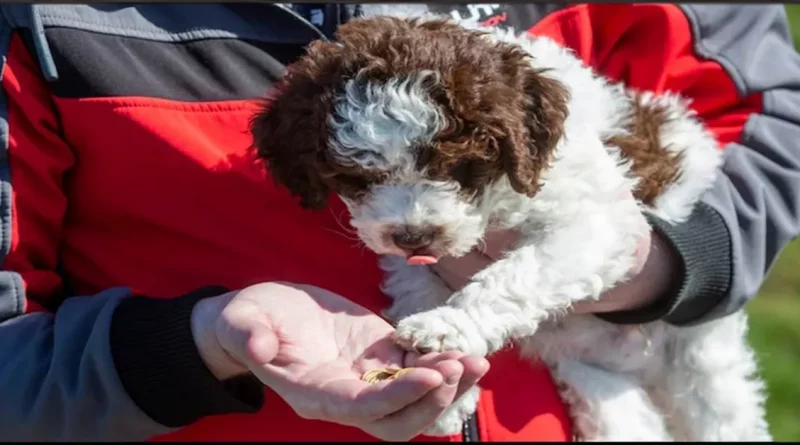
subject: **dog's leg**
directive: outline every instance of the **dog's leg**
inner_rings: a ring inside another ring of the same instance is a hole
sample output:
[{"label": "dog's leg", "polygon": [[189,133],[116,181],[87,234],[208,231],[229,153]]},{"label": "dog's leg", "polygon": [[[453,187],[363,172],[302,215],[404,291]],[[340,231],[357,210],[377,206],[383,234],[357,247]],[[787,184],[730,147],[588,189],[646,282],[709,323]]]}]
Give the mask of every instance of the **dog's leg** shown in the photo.
[{"label": "dog's leg", "polygon": [[436,422],[425,430],[423,434],[429,436],[448,436],[457,434],[462,431],[464,423],[476,410],[480,394],[480,390],[478,386],[473,386],[464,393],[459,399],[455,401],[437,418]]},{"label": "dog's leg", "polygon": [[400,320],[412,314],[429,310],[444,304],[452,293],[445,283],[426,266],[417,266],[407,265],[404,257],[387,255],[380,257],[379,266],[387,274],[382,284],[382,291],[392,299],[392,305],[383,312],[384,316],[396,323]]},{"label": "dog's leg", "polygon": [[753,353],[746,341],[747,322],[745,313],[741,311],[730,316],[697,326],[674,328],[672,333],[676,338],[669,367],[665,369],[668,374],[659,379],[666,387],[668,402],[681,420],[681,439],[695,441],[772,441],[765,417],[765,399],[763,383],[757,378],[757,363]]},{"label": "dog's leg", "polygon": [[458,350],[479,355],[491,354],[501,348],[510,340],[529,336],[535,333],[539,324],[553,314],[566,311],[574,302],[589,298],[598,298],[602,292],[624,279],[632,268],[638,237],[646,227],[638,207],[634,201],[614,201],[603,203],[586,203],[570,222],[562,221],[555,227],[534,232],[516,249],[475,275],[465,287],[451,296],[446,305],[410,316],[400,321],[395,334],[397,342],[407,348],[422,351]]},{"label": "dog's leg", "polygon": [[[406,264],[404,258],[397,256],[382,256],[379,265],[387,274],[382,286],[383,292],[393,300],[392,307],[382,312],[384,316],[396,323],[407,316],[443,305],[452,292],[439,277],[434,274],[428,266],[410,266]],[[446,436],[459,433],[462,429],[463,423],[476,409],[480,392],[479,386],[475,386],[466,391],[458,400],[453,402],[437,419],[435,423],[423,432],[430,436]]]},{"label": "dog's leg", "polygon": [[671,441],[663,420],[657,409],[651,402],[646,392],[635,379],[620,373],[613,373],[569,359],[564,358],[558,361],[552,368],[554,378],[562,388],[561,394],[570,411],[576,433],[580,441]]}]

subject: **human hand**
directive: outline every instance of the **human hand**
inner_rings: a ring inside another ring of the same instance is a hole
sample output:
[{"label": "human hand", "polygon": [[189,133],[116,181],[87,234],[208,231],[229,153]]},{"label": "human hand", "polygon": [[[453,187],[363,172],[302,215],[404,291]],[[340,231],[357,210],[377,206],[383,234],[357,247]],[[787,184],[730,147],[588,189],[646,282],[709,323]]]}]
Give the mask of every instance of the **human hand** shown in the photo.
[{"label": "human hand", "polygon": [[[665,293],[674,282],[680,265],[680,260],[672,247],[655,232],[648,229],[638,243],[635,255],[636,262],[629,274],[629,279],[604,292],[597,301],[584,301],[573,304],[572,313],[600,313],[633,310],[648,306]],[[518,234],[511,230],[488,232],[480,247],[459,258],[443,258],[436,264],[431,266],[436,274],[454,291],[463,287],[474,274],[488,266],[501,257],[506,252],[514,247],[518,240]],[[641,224],[647,224],[643,215]]]},{"label": "human hand", "polygon": [[[201,355],[211,371],[220,379],[250,372],[278,394],[303,418],[322,420],[357,427],[382,440],[403,441],[416,436],[433,423],[444,410],[488,371],[489,364],[485,359],[457,353],[438,353],[422,356],[405,352],[392,341],[393,327],[376,315],[339,295],[312,286],[272,283],[265,283],[200,301],[192,313],[192,330]],[[360,379],[365,371],[391,366],[415,368],[394,380],[370,385]]]}]

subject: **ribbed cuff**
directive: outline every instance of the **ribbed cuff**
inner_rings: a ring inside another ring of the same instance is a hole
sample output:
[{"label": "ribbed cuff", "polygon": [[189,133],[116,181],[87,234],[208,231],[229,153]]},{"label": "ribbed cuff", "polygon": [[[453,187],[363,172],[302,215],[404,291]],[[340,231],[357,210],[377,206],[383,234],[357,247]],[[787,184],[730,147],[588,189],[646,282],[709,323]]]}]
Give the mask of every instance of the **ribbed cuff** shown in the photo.
[{"label": "ribbed cuff", "polygon": [[254,413],[262,408],[264,401],[264,385],[250,374],[222,381],[218,380],[208,369],[198,353],[191,330],[190,321],[192,310],[195,304],[202,299],[227,293],[228,289],[218,286],[208,286],[176,298],[162,299],[143,297],[131,297],[122,301],[116,309],[112,319],[110,331],[110,347],[115,366],[123,385],[130,396],[140,409],[155,421],[172,428],[188,425],[206,416],[239,413]]},{"label": "ribbed cuff", "polygon": [[690,324],[701,318],[726,297],[729,291],[732,278],[732,257],[731,240],[726,224],[720,215],[706,204],[699,203],[686,222],[676,225],[670,224],[652,215],[647,215],[648,220],[654,230],[676,250],[682,262],[681,274],[673,287],[650,306],[636,310],[597,314],[598,317],[613,323],[624,324],[636,324],[662,320],[674,325],[685,325]]}]

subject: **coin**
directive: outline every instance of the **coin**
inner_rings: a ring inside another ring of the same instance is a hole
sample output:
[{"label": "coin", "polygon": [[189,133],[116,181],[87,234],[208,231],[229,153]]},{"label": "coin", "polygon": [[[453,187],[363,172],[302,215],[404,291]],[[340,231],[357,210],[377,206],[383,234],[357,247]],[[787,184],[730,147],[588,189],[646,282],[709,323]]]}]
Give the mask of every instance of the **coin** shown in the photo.
[{"label": "coin", "polygon": [[411,371],[411,368],[404,368],[399,370],[394,374],[394,378],[396,378],[403,374],[407,373]]},{"label": "coin", "polygon": [[383,368],[379,369],[373,370],[367,372],[363,374],[362,379],[363,380],[371,384],[386,380],[391,380],[397,378],[397,377],[410,371],[410,368],[405,368],[401,369],[397,368]]}]

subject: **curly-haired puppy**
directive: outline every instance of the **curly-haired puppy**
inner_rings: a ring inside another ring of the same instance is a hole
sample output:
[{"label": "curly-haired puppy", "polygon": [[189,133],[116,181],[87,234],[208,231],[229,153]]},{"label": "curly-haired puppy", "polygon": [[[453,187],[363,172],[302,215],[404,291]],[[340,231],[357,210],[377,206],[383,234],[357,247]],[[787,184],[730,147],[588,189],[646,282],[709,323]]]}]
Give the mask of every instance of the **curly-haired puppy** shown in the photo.
[{"label": "curly-haired puppy", "polygon": [[[289,189],[307,209],[321,209],[333,192],[349,206],[352,225],[365,244],[381,256],[381,267],[388,273],[383,287],[394,303],[385,313],[397,322],[396,340],[405,347],[422,351],[456,350],[488,356],[513,340],[527,356],[544,359],[565,392],[579,437],[588,440],[670,440],[731,441],[771,439],[764,416],[762,386],[756,375],[756,361],[745,340],[746,318],[744,311],[695,327],[676,327],[657,321],[631,329],[588,316],[567,315],[572,303],[595,298],[624,279],[633,266],[637,240],[648,228],[641,222],[643,210],[673,223],[686,219],[701,194],[713,181],[722,161],[717,142],[678,97],[631,91],[601,78],[566,49],[547,39],[497,30],[480,30],[437,17],[413,18],[374,17],[357,19],[341,27],[335,40],[311,43],[304,58],[293,64],[275,94],[251,122],[255,148],[276,181]],[[488,230],[514,228],[521,233],[520,243],[453,293],[426,266],[444,256],[462,256],[478,245]],[[479,391],[472,389],[439,418],[427,434],[455,434],[475,407]],[[636,200],[619,198],[631,190]]]}]

